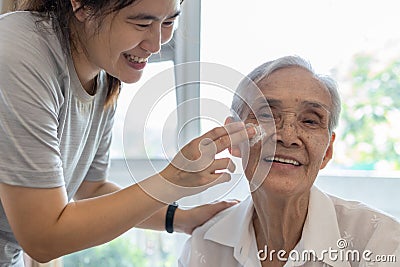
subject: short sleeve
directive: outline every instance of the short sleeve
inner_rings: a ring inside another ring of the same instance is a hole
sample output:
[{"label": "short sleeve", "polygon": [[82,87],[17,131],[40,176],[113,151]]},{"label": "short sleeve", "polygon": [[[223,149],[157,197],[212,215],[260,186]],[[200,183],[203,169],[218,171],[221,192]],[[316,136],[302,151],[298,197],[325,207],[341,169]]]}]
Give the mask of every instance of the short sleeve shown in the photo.
[{"label": "short sleeve", "polygon": [[0,38],[0,158],[0,182],[15,185],[34,187],[58,187],[64,184],[62,165],[59,146],[58,125],[58,112],[63,100],[58,79],[57,69],[51,59],[52,56],[48,48],[35,32],[18,34],[8,31],[4,27],[0,27],[2,34]]},{"label": "short sleeve", "polygon": [[112,130],[114,122],[114,118],[116,107],[116,102],[114,105],[108,108],[107,113],[107,120],[105,124],[104,128],[96,153],[87,173],[85,177],[85,181],[93,181],[91,182],[103,181],[108,178],[110,163],[110,150],[112,139]]}]

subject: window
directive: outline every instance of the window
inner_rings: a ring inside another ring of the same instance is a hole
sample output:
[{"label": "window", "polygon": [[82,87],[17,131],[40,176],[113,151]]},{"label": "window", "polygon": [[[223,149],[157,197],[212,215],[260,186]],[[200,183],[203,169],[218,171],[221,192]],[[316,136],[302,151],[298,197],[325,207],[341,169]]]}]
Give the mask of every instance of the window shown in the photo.
[{"label": "window", "polygon": [[[397,88],[400,84],[398,80],[400,58],[398,54],[400,38],[394,34],[398,18],[395,11],[400,5],[397,1],[386,0],[382,2],[370,1],[333,1],[329,0],[285,1],[266,1],[254,0],[243,3],[236,3],[226,0],[216,2],[210,1],[202,1],[202,25],[201,60],[223,64],[246,74],[261,63],[281,56],[297,54],[309,60],[317,71],[331,75],[338,81],[343,102],[343,111],[338,132],[339,137],[344,136],[336,145],[337,155],[341,155],[331,167],[345,169],[400,170],[397,158],[400,153],[399,144],[400,139],[399,126],[394,123],[400,115]],[[212,97],[211,90],[201,89],[201,97]],[[229,106],[231,98],[219,97],[221,104]],[[230,9],[222,18],[219,10]],[[354,131],[357,128],[362,126],[362,131]],[[221,32],[224,36],[221,42]],[[362,122],[356,123],[361,118]]]},{"label": "window", "polygon": [[[165,158],[163,140],[163,135],[175,136],[176,126],[171,123],[176,121],[176,96],[174,86],[174,73],[173,71],[174,65],[172,60],[152,63],[147,66],[142,78],[138,83],[132,84],[123,84],[122,90],[118,100],[118,107],[115,116],[113,132],[113,141],[111,149],[111,158],[116,159],[142,159],[146,158],[157,159]],[[165,84],[160,84],[157,79],[154,84],[154,77],[158,75],[166,78],[171,81],[172,88],[164,88]],[[177,152],[175,148],[170,153]],[[176,141],[170,140],[174,143]]]}]

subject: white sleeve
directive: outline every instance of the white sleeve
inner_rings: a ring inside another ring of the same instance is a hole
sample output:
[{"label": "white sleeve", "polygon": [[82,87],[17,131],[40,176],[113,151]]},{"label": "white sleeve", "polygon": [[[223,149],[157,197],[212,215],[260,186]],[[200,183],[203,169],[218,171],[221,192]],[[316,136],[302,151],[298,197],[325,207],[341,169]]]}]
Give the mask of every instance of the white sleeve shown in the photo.
[{"label": "white sleeve", "polygon": [[191,246],[191,238],[189,238],[185,243],[184,247],[183,248],[180,256],[178,260],[178,266],[181,267],[189,267],[190,260]]}]

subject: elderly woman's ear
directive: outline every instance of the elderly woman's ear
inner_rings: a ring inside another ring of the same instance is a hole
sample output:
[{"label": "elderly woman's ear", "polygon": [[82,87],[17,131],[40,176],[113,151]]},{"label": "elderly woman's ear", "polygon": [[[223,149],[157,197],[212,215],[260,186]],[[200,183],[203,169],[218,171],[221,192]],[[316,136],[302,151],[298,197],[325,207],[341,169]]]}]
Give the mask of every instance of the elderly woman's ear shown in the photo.
[{"label": "elderly woman's ear", "polygon": [[330,140],[322,162],[320,168],[321,169],[325,168],[325,167],[327,164],[332,158],[333,154],[333,144],[335,140],[336,135],[335,132],[332,132]]},{"label": "elderly woman's ear", "polygon": [[[241,157],[241,152],[239,146],[232,146],[228,148],[229,152],[232,156],[239,157]],[[224,125],[225,125],[235,122],[233,117],[230,116],[226,118]]]}]

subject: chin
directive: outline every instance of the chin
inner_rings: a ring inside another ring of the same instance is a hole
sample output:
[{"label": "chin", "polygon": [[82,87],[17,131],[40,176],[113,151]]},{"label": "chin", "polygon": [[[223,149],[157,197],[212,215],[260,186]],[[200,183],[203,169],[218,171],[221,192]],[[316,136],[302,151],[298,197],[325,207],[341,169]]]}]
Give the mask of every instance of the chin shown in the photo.
[{"label": "chin", "polygon": [[130,84],[138,82],[142,77],[143,72],[141,71],[137,71],[134,73],[129,73],[120,75],[119,74],[117,78],[122,82],[125,83]]},{"label": "chin", "polygon": [[120,77],[121,82],[125,83],[130,84],[138,82],[141,78],[141,75],[137,77],[121,78]]},{"label": "chin", "polygon": [[286,179],[283,177],[274,177],[268,176],[264,181],[261,187],[264,191],[277,196],[284,197],[289,197],[291,196],[307,194],[307,191],[309,191],[309,187],[305,186],[306,182],[304,180],[292,179]]}]

